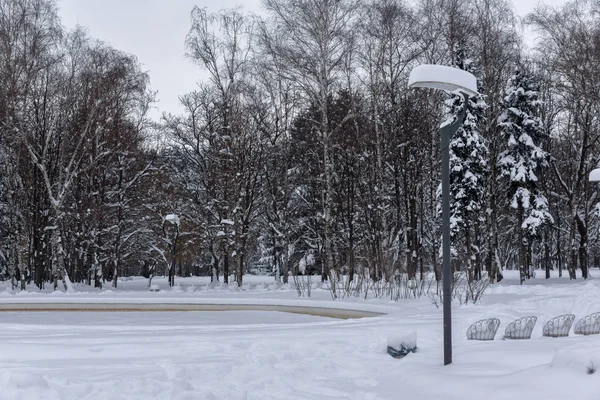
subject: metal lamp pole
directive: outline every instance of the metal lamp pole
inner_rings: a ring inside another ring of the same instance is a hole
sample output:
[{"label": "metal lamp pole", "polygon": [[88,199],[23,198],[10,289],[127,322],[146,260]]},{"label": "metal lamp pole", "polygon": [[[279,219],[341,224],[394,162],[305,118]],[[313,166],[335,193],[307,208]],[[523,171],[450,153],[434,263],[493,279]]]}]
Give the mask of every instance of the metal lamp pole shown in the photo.
[{"label": "metal lamp pole", "polygon": [[176,214],[170,214],[165,217],[165,221],[163,223],[163,233],[166,237],[165,227],[164,223],[168,222],[174,226],[170,241],[171,257],[171,266],[169,272],[168,282],[170,287],[174,287],[174,282],[176,262],[177,240],[179,235],[179,231],[180,219]]},{"label": "metal lamp pole", "polygon": [[433,65],[425,65],[416,66],[411,72],[408,84],[409,88],[431,88],[464,95],[465,102],[461,112],[453,122],[440,128],[442,161],[441,167],[442,177],[442,244],[443,266],[443,318],[444,340],[444,365],[452,364],[452,337],[451,314],[451,262],[450,229],[450,163],[449,150],[451,139],[465,120],[469,96],[477,95],[477,82],[475,76],[466,71],[447,66]]},{"label": "metal lamp pole", "polygon": [[449,149],[452,138],[464,121],[466,114],[468,96],[464,95],[465,102],[461,112],[453,123],[440,127],[441,141],[441,150],[442,162],[441,167],[442,177],[442,238],[443,272],[443,319],[444,341],[444,365],[452,364],[452,336],[451,313],[451,252],[450,217],[450,164]]}]

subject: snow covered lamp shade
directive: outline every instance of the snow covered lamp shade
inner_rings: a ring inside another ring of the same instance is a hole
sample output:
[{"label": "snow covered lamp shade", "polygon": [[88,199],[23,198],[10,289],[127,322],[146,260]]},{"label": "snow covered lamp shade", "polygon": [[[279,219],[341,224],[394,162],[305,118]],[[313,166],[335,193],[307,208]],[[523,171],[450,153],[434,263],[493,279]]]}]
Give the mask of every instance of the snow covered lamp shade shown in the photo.
[{"label": "snow covered lamp shade", "polygon": [[411,71],[408,84],[409,88],[414,88],[418,87],[431,88],[443,90],[454,93],[459,92],[472,96],[477,94],[477,84],[475,76],[468,72],[457,68],[446,66],[424,64],[416,67]]},{"label": "snow covered lamp shade", "polygon": [[596,168],[590,172],[589,179],[589,181],[594,182],[600,182],[600,168]]},{"label": "snow covered lamp shade", "polygon": [[168,214],[165,218],[165,220],[175,225],[179,225],[180,224],[180,220],[178,216],[175,214]]}]

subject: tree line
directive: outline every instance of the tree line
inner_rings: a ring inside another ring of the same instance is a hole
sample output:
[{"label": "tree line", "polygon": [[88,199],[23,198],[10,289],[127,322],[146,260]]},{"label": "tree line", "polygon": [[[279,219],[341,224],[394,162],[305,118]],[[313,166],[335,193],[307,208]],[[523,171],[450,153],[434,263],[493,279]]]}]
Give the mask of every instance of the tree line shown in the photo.
[{"label": "tree line", "polygon": [[[214,282],[241,284],[249,265],[261,263],[273,267],[276,281],[286,283],[297,274],[320,274],[332,288],[359,279],[390,281],[398,278],[421,279],[430,272],[441,280],[439,125],[467,107],[467,120],[451,143],[451,167],[453,268],[466,272],[469,280],[499,281],[504,269],[518,268],[523,282],[537,269],[566,271],[572,279],[598,265],[598,188],[587,176],[599,163],[600,3],[592,0],[575,0],[555,9],[542,5],[521,21],[508,0],[264,0],[260,17],[235,8],[211,14],[196,6],[191,13],[189,34],[184,38],[187,58],[207,77],[180,97],[182,112],[153,121],[147,114],[156,97],[136,57],[89,37],[83,29],[67,30],[60,24],[54,0],[0,0],[0,276],[25,290],[27,284],[69,288],[72,282],[117,286],[119,276],[167,274],[172,285],[176,275],[210,274]],[[414,66],[424,63],[450,65],[475,74],[480,95],[466,99],[428,90],[407,89],[408,75]],[[520,28],[523,23],[540,38],[528,49]]]}]

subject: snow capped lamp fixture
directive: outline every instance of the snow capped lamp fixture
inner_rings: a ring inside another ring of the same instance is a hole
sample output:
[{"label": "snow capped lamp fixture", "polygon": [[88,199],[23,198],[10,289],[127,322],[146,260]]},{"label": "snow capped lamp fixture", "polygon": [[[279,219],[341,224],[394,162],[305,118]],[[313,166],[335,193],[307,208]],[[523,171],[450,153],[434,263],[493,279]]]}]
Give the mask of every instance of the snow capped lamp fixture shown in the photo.
[{"label": "snow capped lamp fixture", "polygon": [[447,66],[435,65],[419,65],[411,71],[408,84],[408,88],[430,88],[442,90],[453,93],[460,93],[472,96],[477,95],[477,84],[475,76],[468,72],[457,68]]},{"label": "snow capped lamp fixture", "polygon": [[443,265],[443,319],[444,341],[444,365],[452,364],[451,297],[451,277],[450,226],[450,201],[449,197],[450,187],[450,162],[449,153],[450,141],[465,120],[469,97],[478,95],[476,77],[468,72],[454,67],[435,65],[421,65],[414,68],[409,75],[408,88],[431,88],[464,96],[464,105],[460,113],[456,118],[440,126],[442,183],[442,243]]},{"label": "snow capped lamp fixture", "polygon": [[168,214],[167,216],[166,214],[165,220],[171,223],[172,224],[179,226],[180,224],[180,218],[175,214]]}]

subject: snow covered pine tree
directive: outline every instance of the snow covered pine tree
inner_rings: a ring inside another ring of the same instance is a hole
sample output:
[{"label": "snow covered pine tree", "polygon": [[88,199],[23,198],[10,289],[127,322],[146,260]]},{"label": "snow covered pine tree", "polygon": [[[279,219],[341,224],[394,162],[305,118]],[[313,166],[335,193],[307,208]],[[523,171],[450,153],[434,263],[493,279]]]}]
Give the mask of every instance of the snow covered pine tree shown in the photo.
[{"label": "snow covered pine tree", "polygon": [[[469,97],[465,122],[452,139],[450,146],[450,184],[451,202],[450,207],[452,240],[455,252],[460,232],[464,235],[465,252],[458,252],[465,255],[469,282],[481,278],[481,265],[474,263],[475,253],[479,251],[478,244],[478,236],[475,234],[475,244],[472,238],[472,231],[477,232],[477,225],[482,222],[481,213],[484,208],[485,201],[484,192],[485,188],[484,177],[488,170],[489,155],[487,147],[480,131],[484,111],[487,106],[481,94]],[[465,105],[463,95],[455,95],[450,99],[446,101],[446,114],[451,122],[461,111]],[[472,60],[465,56],[465,52],[460,49],[457,53],[457,67],[476,75],[476,69]]]},{"label": "snow covered pine tree", "polygon": [[532,265],[531,258],[531,249],[533,240],[539,236],[541,227],[548,223],[553,224],[553,219],[549,211],[547,199],[541,192],[537,184],[539,172],[543,168],[548,166],[548,154],[539,146],[546,136],[541,119],[538,115],[541,102],[538,98],[538,87],[532,76],[525,72],[517,70],[509,80],[506,95],[503,100],[503,111],[498,120],[502,135],[506,142],[506,150],[500,154],[498,165],[502,176],[508,178],[510,183],[509,192],[512,208],[517,210],[517,224],[519,239],[519,263],[521,284],[531,276]]}]

